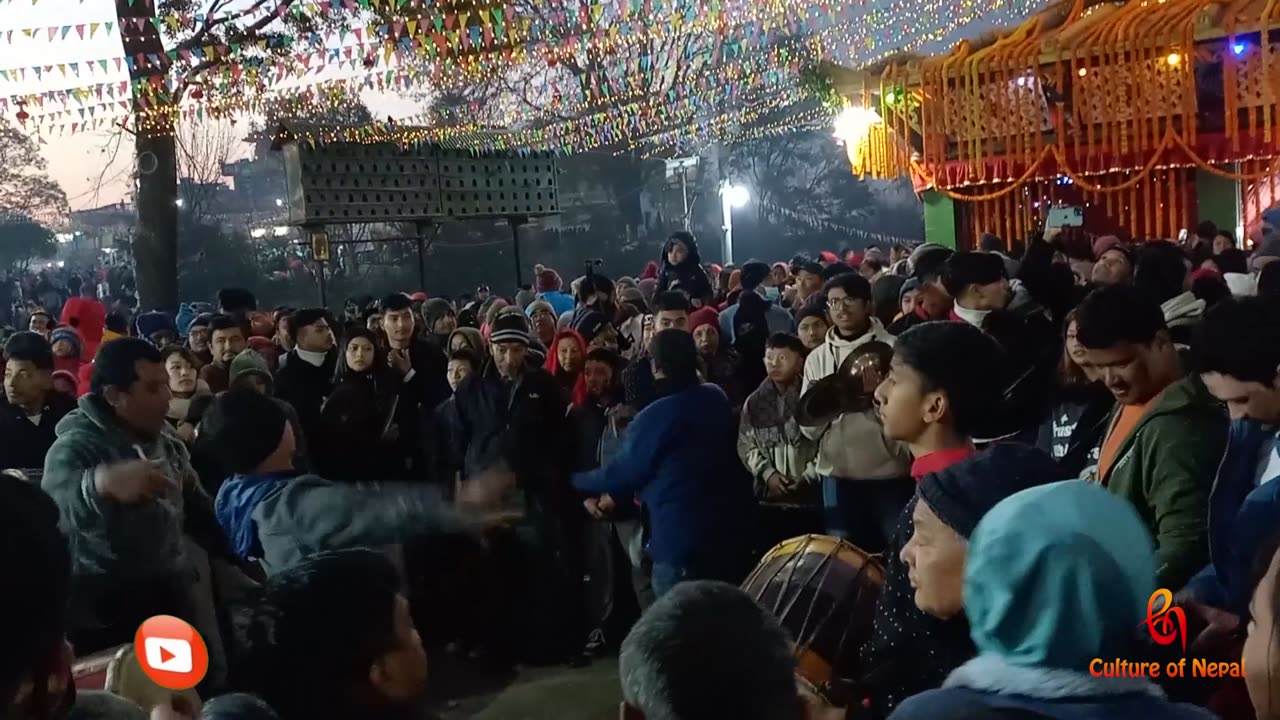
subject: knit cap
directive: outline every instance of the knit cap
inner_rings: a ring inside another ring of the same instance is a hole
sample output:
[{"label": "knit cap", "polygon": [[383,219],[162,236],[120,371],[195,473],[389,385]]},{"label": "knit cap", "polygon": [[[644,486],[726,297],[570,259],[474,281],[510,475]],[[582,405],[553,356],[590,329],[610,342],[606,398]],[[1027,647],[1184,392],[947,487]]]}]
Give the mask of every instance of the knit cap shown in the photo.
[{"label": "knit cap", "polygon": [[148,338],[155,333],[168,330],[177,335],[177,329],[172,319],[166,313],[159,311],[151,311],[139,315],[136,320],[136,325],[139,337]]},{"label": "knit cap", "polygon": [[185,332],[189,337],[192,328],[209,326],[214,316],[212,313],[200,313],[193,318],[185,328]]},{"label": "knit cap", "polygon": [[434,332],[434,327],[436,322],[443,317],[450,314],[455,314],[453,309],[449,302],[441,298],[433,298],[425,302],[422,309],[423,318],[428,332]]},{"label": "knit cap", "polygon": [[689,315],[689,333],[692,333],[702,326],[709,325],[719,328],[719,323],[718,312],[713,308],[708,306],[700,309],[694,312]]},{"label": "knit cap", "polygon": [[594,310],[589,311],[579,314],[571,325],[571,329],[577,332],[582,337],[585,342],[590,343],[600,332],[605,326],[607,322],[603,314]]},{"label": "knit cap", "polygon": [[530,341],[527,320],[517,312],[501,313],[494,319],[490,330],[489,341],[493,344],[508,342],[515,342],[528,345]]},{"label": "knit cap", "polygon": [[1040,449],[1016,443],[997,443],[963,461],[921,479],[918,488],[919,495],[939,519],[963,537],[968,538],[985,514],[1005,498],[1027,488],[1059,481],[1063,476],[1056,463]]},{"label": "knit cap", "polygon": [[201,436],[210,439],[211,447],[233,473],[245,473],[253,471],[279,447],[288,419],[283,409],[272,399],[246,388],[234,388],[217,396],[201,423]]},{"label": "knit cap", "polygon": [[245,349],[235,356],[229,366],[230,385],[237,388],[250,379],[257,378],[264,381],[269,393],[273,391],[273,380],[267,361],[259,353],[252,349]]},{"label": "knit cap", "polygon": [[549,269],[545,269],[537,274],[536,281],[536,288],[539,293],[557,291],[561,290],[562,285],[562,281],[560,277],[554,270]]},{"label": "knit cap", "polygon": [[51,332],[50,339],[50,347],[61,340],[65,340],[71,343],[75,349],[74,355],[79,356],[81,352],[81,338],[75,330],[69,327],[57,327]]}]

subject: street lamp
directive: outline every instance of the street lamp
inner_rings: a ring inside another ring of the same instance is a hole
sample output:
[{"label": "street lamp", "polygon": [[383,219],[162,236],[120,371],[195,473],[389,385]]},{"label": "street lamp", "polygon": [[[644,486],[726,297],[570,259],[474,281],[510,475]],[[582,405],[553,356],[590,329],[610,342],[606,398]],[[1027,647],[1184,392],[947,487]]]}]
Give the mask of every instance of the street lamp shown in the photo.
[{"label": "street lamp", "polygon": [[743,186],[731,184],[726,181],[721,186],[719,190],[722,202],[722,216],[724,235],[724,264],[733,263],[732,216],[732,209],[741,208],[747,204],[750,198],[748,190]]}]

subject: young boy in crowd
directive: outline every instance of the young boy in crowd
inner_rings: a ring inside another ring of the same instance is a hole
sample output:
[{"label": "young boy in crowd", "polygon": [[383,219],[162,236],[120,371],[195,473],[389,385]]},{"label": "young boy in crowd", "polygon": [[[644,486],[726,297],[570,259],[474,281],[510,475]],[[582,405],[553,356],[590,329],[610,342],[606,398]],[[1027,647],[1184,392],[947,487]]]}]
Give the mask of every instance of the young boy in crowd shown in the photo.
[{"label": "young boy in crowd", "polygon": [[[913,327],[898,337],[889,374],[875,390],[886,436],[908,445],[915,459],[910,473],[918,481],[973,456],[972,433],[999,402],[1003,379],[991,371],[1004,365],[1003,352],[993,339],[971,324],[952,322],[928,322]],[[901,551],[913,535],[918,493],[903,510],[884,554],[885,583],[877,603],[873,634],[860,651],[861,666],[873,672],[868,690],[871,703],[878,712],[887,713],[900,701],[918,692],[940,686],[948,672],[973,655],[964,622],[944,622],[921,611]]]},{"label": "young boy in crowd", "polygon": [[479,370],[479,363],[476,354],[468,349],[461,349],[450,352],[447,367],[447,379],[451,391],[456,392],[461,384]]},{"label": "young boy in crowd", "polygon": [[821,303],[812,303],[804,306],[796,313],[797,329],[797,334],[807,353],[815,349],[823,343],[830,328],[825,308]]},{"label": "young boy in crowd", "polygon": [[54,369],[58,371],[65,371],[78,374],[82,362],[81,357],[82,353],[81,340],[75,329],[67,327],[60,327],[53,330],[50,337],[50,342],[54,359]]},{"label": "young boy in crowd", "polygon": [[[239,557],[261,559],[269,573],[278,572],[319,551],[359,546],[387,546],[436,529],[465,529],[475,522],[451,510],[431,485],[385,485],[369,488],[331,482],[314,475],[299,474],[294,465],[295,443],[293,430],[284,411],[272,399],[248,389],[237,388],[218,396],[201,425],[202,438],[207,436],[233,476],[223,483],[216,500],[217,517]],[[486,500],[493,489],[483,478],[466,481],[464,498]]]},{"label": "young boy in crowd", "polygon": [[815,465],[818,444],[803,434],[796,419],[806,348],[796,336],[778,333],[768,339],[765,361],[768,377],[746,400],[738,434],[738,455],[752,475],[757,499],[776,500],[794,495],[805,486],[817,482],[819,478]]}]

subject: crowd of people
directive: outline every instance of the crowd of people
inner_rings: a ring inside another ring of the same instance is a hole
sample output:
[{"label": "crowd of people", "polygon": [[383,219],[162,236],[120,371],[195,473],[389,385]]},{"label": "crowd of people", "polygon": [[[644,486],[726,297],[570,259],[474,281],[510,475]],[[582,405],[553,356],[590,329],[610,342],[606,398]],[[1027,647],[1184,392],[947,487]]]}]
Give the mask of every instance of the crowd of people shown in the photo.
[{"label": "crowd of people", "polygon": [[[721,267],[702,262],[694,235],[677,231],[638,277],[608,277],[592,266],[567,285],[555,269],[534,267],[534,284],[502,298],[486,287],[457,298],[400,293],[350,300],[338,316],[320,307],[259,309],[252,293],[232,287],[172,314],[102,306],[88,282],[54,314],[37,310],[4,345],[4,398],[0,406],[0,535],[18,592],[5,593],[4,717],[55,718],[77,704],[69,679],[72,659],[131,642],[141,621],[161,613],[187,619],[207,638],[211,669],[199,688],[208,717],[416,718],[428,676],[424,646],[487,665],[588,664],[617,650],[625,718],[741,718],[1280,718],[1280,658],[1275,657],[1280,494],[1280,241],[1245,250],[1206,222],[1183,244],[1044,236],[1016,249],[989,234],[970,252],[924,243]],[[837,537],[876,557],[884,579],[854,658],[829,658],[855,693],[840,703],[799,676],[789,628],[737,587],[774,543],[809,532]],[[1145,624],[1155,590],[1166,587],[1186,616],[1189,654],[1240,665],[1244,678],[1094,677],[1092,659],[1168,659],[1176,647],[1154,641]]]}]

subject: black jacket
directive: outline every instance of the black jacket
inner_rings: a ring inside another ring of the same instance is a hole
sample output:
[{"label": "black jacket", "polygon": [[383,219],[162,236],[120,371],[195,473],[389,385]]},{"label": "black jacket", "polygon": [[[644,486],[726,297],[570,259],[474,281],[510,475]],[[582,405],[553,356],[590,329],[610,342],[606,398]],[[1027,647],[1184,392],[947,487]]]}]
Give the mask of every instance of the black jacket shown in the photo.
[{"label": "black jacket", "polygon": [[447,358],[444,352],[432,342],[416,337],[408,349],[413,374],[399,388],[399,398],[394,416],[399,433],[395,449],[406,478],[420,480],[432,474],[431,469],[435,464],[431,456],[433,443],[429,442],[430,414],[452,395],[447,379]]},{"label": "black jacket", "polygon": [[0,393],[0,469],[43,469],[45,462],[45,456],[56,438],[55,425],[76,406],[75,401],[59,393],[49,392],[38,424],[33,424],[21,408],[11,405],[4,396]]},{"label": "black jacket", "polygon": [[315,446],[321,436],[321,410],[326,399],[332,391],[337,357],[337,351],[330,351],[322,364],[318,367],[298,357],[296,349],[288,354],[288,362],[277,371],[275,378],[275,397],[289,403],[296,410],[305,436],[312,450],[312,465],[316,465]]},{"label": "black jacket", "polygon": [[494,467],[505,467],[514,472],[520,485],[528,492],[539,494],[567,489],[567,468],[563,467],[568,454],[566,407],[555,379],[543,369],[527,369],[515,385],[501,378],[490,361],[481,372],[469,378],[460,386],[452,404],[446,408],[452,465],[462,469],[464,478]]}]

